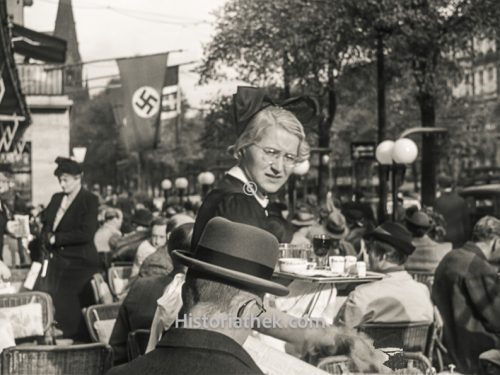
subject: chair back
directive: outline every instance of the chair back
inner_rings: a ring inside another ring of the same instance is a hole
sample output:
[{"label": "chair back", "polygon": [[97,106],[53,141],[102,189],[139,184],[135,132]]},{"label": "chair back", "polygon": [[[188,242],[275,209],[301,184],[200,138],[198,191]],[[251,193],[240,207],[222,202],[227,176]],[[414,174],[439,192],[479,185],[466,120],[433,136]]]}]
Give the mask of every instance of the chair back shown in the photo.
[{"label": "chair back", "polygon": [[119,310],[121,303],[112,303],[110,304],[103,304],[93,305],[83,309],[84,320],[85,320],[92,342],[101,342],[96,328],[95,322],[99,321],[116,320]]},{"label": "chair back", "polygon": [[403,322],[401,323],[365,323],[358,326],[358,331],[363,332],[373,339],[375,348],[393,347],[402,349],[409,352],[420,352],[427,353],[428,348],[433,339],[433,322]]},{"label": "chair back", "polygon": [[118,266],[112,265],[108,270],[108,280],[110,289],[112,293],[117,298],[123,290],[125,290],[131,275],[132,269],[131,265],[122,266]]},{"label": "chair back", "polygon": [[149,339],[150,334],[150,330],[144,329],[140,329],[133,331],[128,334],[127,346],[128,360],[130,361],[144,354],[146,350]]},{"label": "chair back", "polygon": [[[403,370],[404,375],[428,375],[433,374],[433,370],[432,365],[428,358],[421,353],[407,352],[401,352],[396,356],[392,356],[383,364],[385,365],[393,370]],[[343,355],[324,357],[317,365],[318,368],[331,374],[351,374],[359,371],[350,357]]]},{"label": "chair back", "polygon": [[26,291],[12,294],[4,294],[0,295],[0,308],[5,307],[14,307],[24,305],[31,303],[39,303],[42,307],[42,319],[43,329],[46,335],[50,333],[53,325],[54,317],[54,308],[51,296],[47,293],[38,291]]},{"label": "chair back", "polygon": [[113,296],[109,286],[104,279],[104,278],[99,272],[93,275],[91,281],[91,285],[93,292],[96,305],[97,304],[109,304],[113,303]]},{"label": "chair back", "polygon": [[432,293],[432,288],[434,280],[434,278],[435,272],[412,270],[407,270],[410,275],[411,275],[413,279],[427,286]]},{"label": "chair back", "polygon": [[338,355],[336,356],[331,356],[321,359],[317,366],[320,369],[331,374],[346,374],[351,372],[349,368],[353,361],[347,356],[343,355]]},{"label": "chair back", "polygon": [[1,360],[2,375],[69,375],[74,374],[99,375],[104,374],[111,368],[113,360],[112,348],[108,345],[92,343],[94,344],[69,345],[65,346],[43,345],[24,345],[12,347],[4,349],[1,355],[2,361]]}]

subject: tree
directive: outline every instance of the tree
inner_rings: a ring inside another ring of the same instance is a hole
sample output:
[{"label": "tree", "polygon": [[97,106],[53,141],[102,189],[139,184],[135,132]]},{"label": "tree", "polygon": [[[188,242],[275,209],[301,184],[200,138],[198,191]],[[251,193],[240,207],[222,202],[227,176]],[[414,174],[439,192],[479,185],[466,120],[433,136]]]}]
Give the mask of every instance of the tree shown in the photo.
[{"label": "tree", "polygon": [[[314,127],[308,129],[313,143],[322,148],[330,148],[330,135],[337,108],[336,80],[345,64],[358,52],[351,47],[353,34],[349,20],[345,18],[339,1],[325,1],[293,0],[273,1],[259,0],[253,1],[229,0],[218,15],[213,39],[206,47],[202,66],[200,70],[202,82],[224,77],[222,68],[228,66],[234,68],[241,79],[257,86],[281,86],[281,96],[286,98],[292,94],[308,94],[317,98],[320,106],[320,115]],[[326,193],[326,177],[329,171],[320,158],[318,185],[320,196],[324,197]]]},{"label": "tree", "polygon": [[104,91],[84,102],[80,103],[80,107],[74,118],[74,124],[72,127],[71,140],[72,146],[83,146],[88,147],[84,164],[85,180],[91,184],[98,183],[101,185],[116,185],[116,162],[118,159],[118,141],[119,136],[117,127],[113,115],[112,106],[106,91]]}]

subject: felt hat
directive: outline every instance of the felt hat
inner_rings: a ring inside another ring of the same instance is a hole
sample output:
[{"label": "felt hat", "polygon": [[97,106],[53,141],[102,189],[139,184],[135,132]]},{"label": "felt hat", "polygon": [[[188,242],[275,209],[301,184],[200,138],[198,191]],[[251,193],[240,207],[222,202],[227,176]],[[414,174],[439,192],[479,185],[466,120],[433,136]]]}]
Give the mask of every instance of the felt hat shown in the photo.
[{"label": "felt hat", "polygon": [[145,227],[149,227],[153,219],[153,214],[147,209],[137,209],[131,219],[132,223]]},{"label": "felt hat", "polygon": [[454,181],[452,177],[448,175],[444,174],[440,174],[437,178],[437,181],[440,187],[445,188],[453,187],[452,186]]},{"label": "felt hat", "polygon": [[308,236],[312,238],[317,235],[325,234],[335,239],[339,240],[344,238],[349,232],[346,222],[345,218],[340,211],[336,210],[327,216],[323,224],[319,224],[315,225],[310,228]]},{"label": "felt hat", "polygon": [[425,212],[421,211],[417,211],[406,217],[406,221],[410,224],[417,227],[425,229],[431,228],[434,224],[433,221]]},{"label": "felt hat", "polygon": [[294,215],[292,221],[291,219],[291,224],[292,224],[298,227],[310,226],[315,224],[316,220],[314,215],[310,210],[305,207],[300,207],[296,212],[295,210]]},{"label": "felt hat", "polygon": [[287,295],[289,290],[281,284],[271,281],[272,275],[279,255],[279,244],[275,236],[264,230],[250,225],[232,222],[222,217],[214,217],[207,223],[199,241],[193,253],[181,250],[173,250],[172,255],[177,261],[189,267],[188,273],[194,271],[196,275],[201,275],[213,280],[240,288],[255,292],[266,292],[278,295]]},{"label": "felt hat", "polygon": [[397,250],[407,255],[411,255],[415,249],[412,243],[412,235],[405,227],[398,223],[390,222],[385,222],[376,228],[371,232],[364,236],[365,239],[374,239],[381,242],[385,243],[393,247]]},{"label": "felt hat", "polygon": [[57,167],[55,171],[54,170],[54,175],[58,177],[62,175],[63,174],[78,175],[82,173],[83,171],[81,166],[80,163],[76,162],[76,161],[69,158],[61,157],[57,157],[55,161],[57,163]]}]

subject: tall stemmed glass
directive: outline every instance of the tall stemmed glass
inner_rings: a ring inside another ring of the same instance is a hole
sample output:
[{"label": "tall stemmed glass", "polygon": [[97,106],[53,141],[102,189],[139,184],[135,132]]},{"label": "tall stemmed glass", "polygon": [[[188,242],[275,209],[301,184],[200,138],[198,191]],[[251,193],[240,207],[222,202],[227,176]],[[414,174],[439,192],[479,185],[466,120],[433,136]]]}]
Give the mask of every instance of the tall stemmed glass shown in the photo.
[{"label": "tall stemmed glass", "polygon": [[322,235],[317,235],[313,237],[313,247],[315,255],[318,257],[317,263],[318,269],[324,269],[328,268],[328,256],[329,251],[332,247],[333,243],[333,238],[325,234],[320,234]]}]

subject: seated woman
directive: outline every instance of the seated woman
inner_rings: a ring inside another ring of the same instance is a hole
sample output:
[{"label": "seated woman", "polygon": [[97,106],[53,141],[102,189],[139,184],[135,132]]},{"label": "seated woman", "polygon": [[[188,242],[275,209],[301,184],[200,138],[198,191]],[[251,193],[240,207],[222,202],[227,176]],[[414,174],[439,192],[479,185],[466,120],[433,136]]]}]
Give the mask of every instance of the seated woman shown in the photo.
[{"label": "seated woman", "polygon": [[[127,340],[129,332],[139,329],[149,329],[155,313],[156,307],[156,301],[162,294],[166,286],[172,281],[174,276],[179,271],[175,269],[170,273],[156,274],[150,276],[140,277],[133,283],[127,296],[124,300],[120,308],[119,313],[112,332],[109,343],[112,347],[114,351],[114,360],[115,364],[120,364],[127,361]],[[193,224],[187,223],[173,230],[169,237],[167,245],[169,249],[180,249],[185,250],[189,249]]]}]

